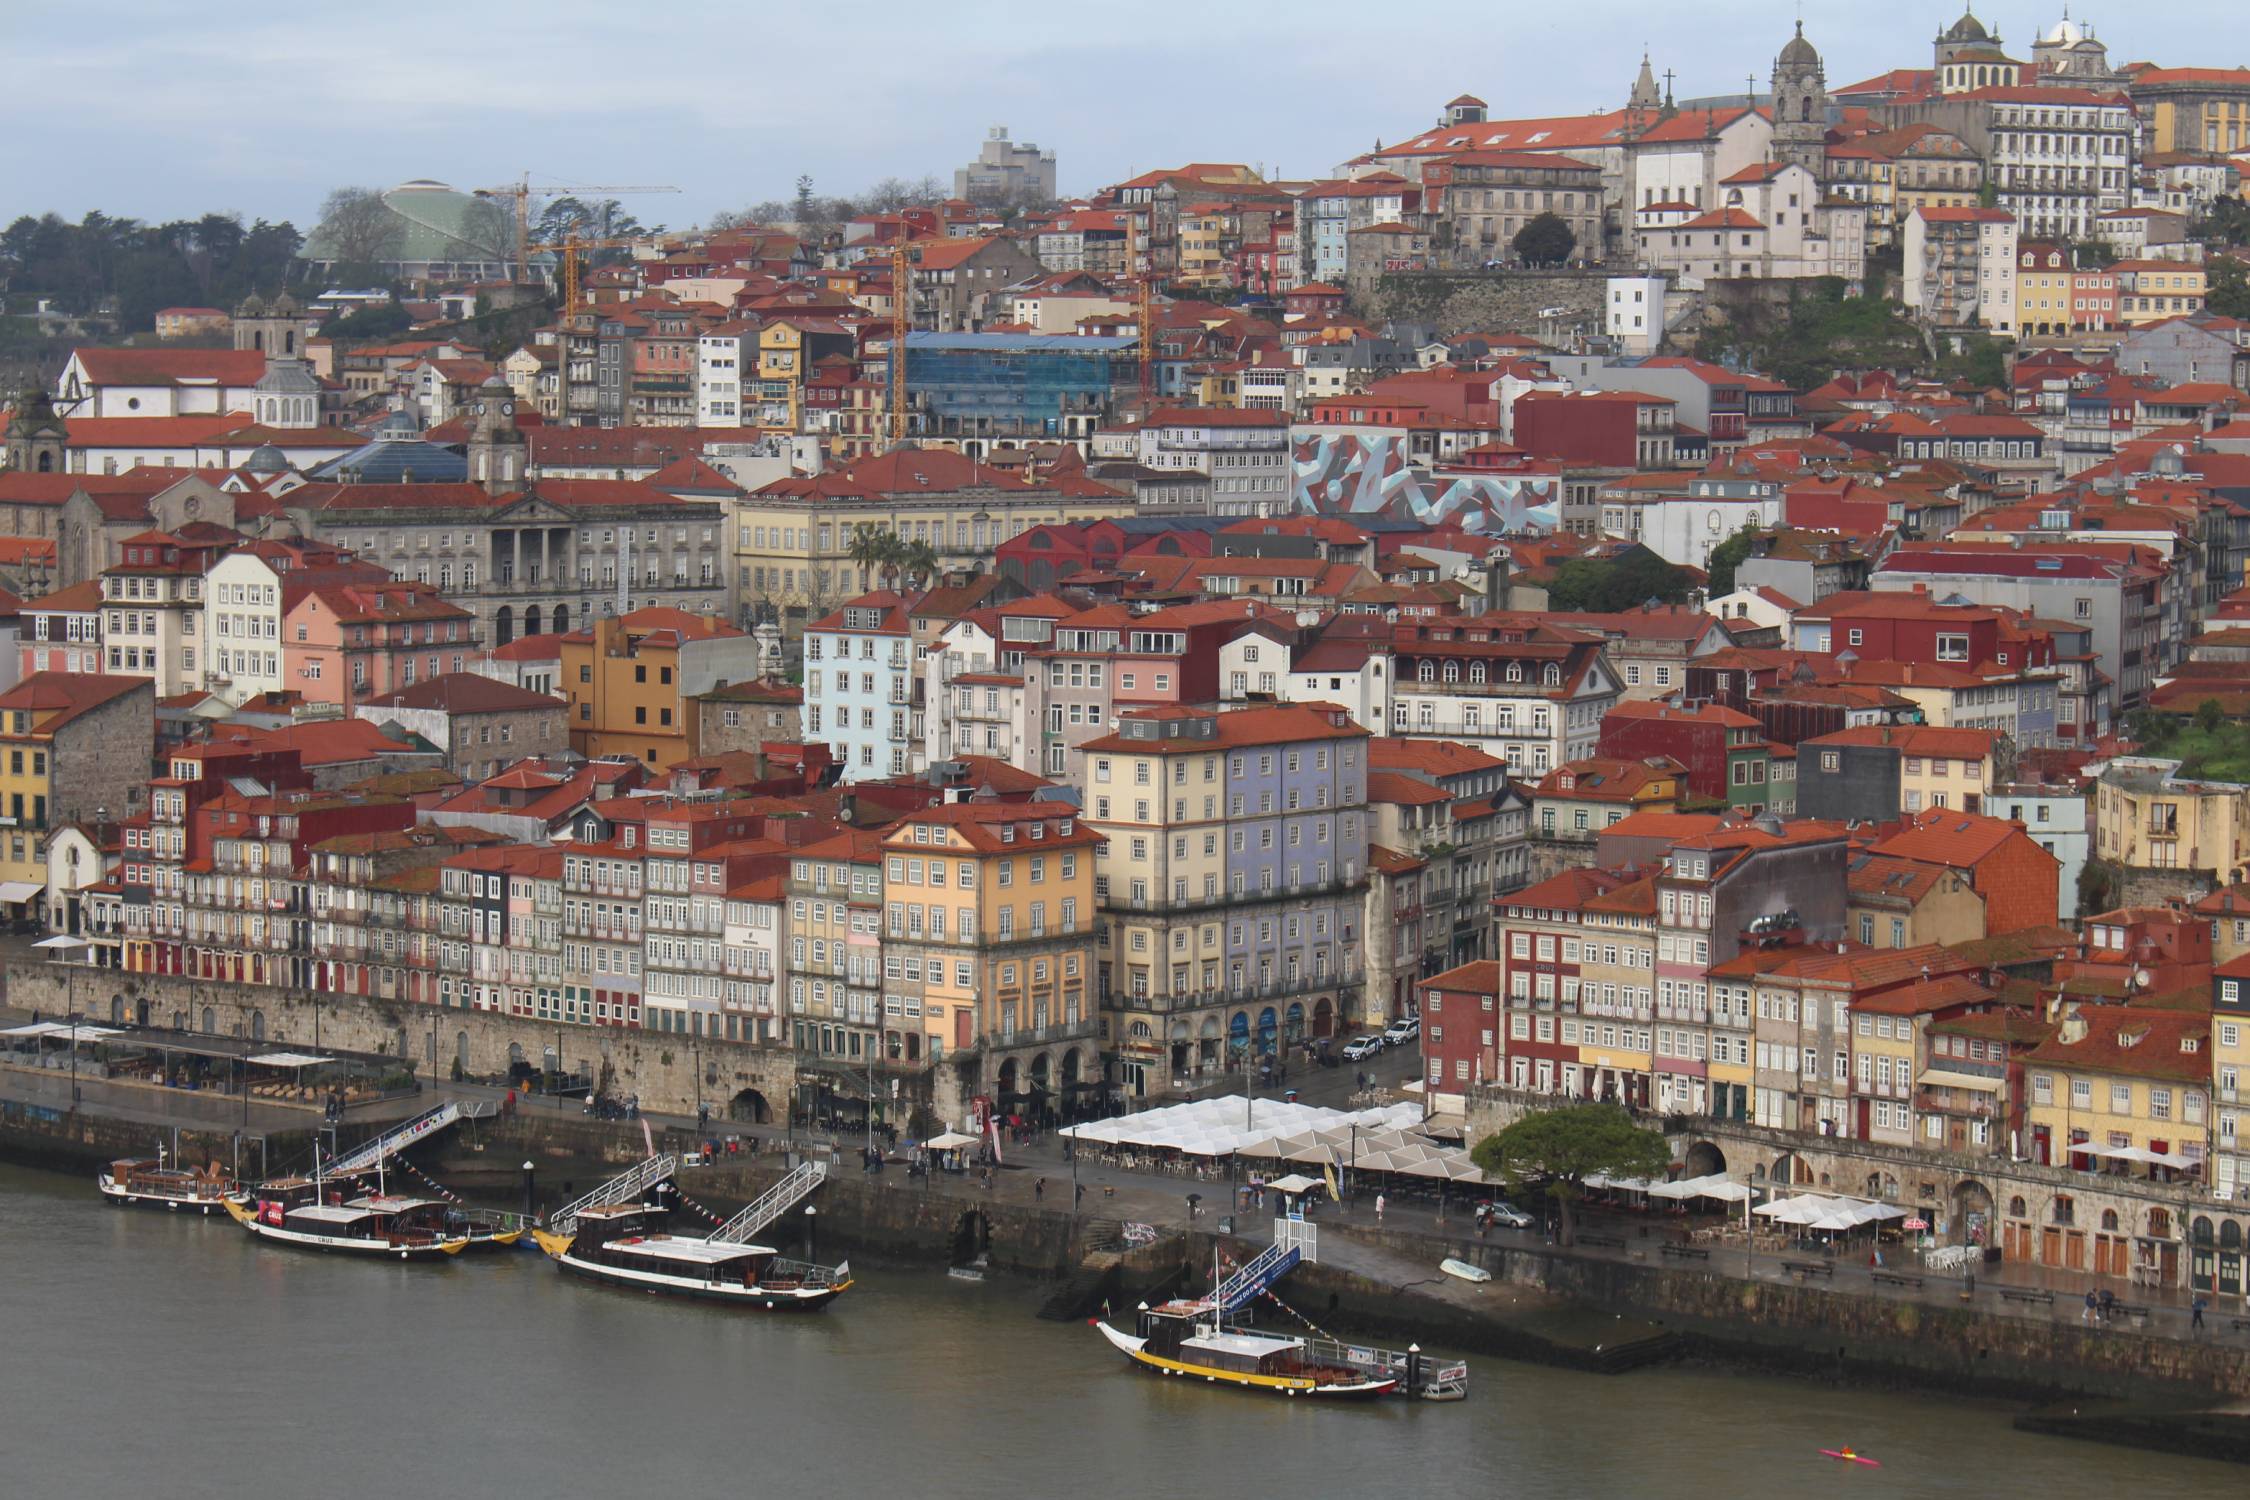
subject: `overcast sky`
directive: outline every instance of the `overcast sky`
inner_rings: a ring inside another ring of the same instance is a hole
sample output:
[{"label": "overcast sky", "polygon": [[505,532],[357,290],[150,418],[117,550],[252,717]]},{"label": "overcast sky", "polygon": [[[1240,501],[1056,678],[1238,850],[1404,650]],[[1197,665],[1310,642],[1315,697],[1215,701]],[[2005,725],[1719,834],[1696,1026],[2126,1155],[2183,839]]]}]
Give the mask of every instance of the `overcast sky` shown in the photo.
[{"label": "overcast sky", "polygon": [[[801,171],[824,193],[850,193],[883,176],[946,178],[996,123],[1057,153],[1066,195],[1188,160],[1244,161],[1277,175],[1308,178],[1369,147],[1429,127],[1444,101],[1466,90],[1489,100],[1496,118],[1620,107],[1646,44],[1683,96],[1741,91],[1747,73],[1763,82],[1799,8],[1786,0],[1371,2],[1304,0],[1286,6],[1156,0],[1104,5],[850,0],[819,6],[683,0],[656,7],[603,0],[396,0],[384,5],[198,6],[171,0],[0,1],[10,87],[0,93],[0,136],[11,143],[0,177],[0,221],[47,210],[160,219],[222,209],[309,225],[327,189],[431,177],[465,188],[503,184],[529,169],[545,182],[678,185],[682,193],[629,200],[642,220],[677,226],[788,191]],[[1899,66],[1929,66],[1931,36],[1959,13],[1950,0],[1806,0],[1802,14],[1834,87]],[[2229,66],[2250,60],[2238,2],[2184,0],[2165,6],[2075,0],[2120,60]],[[1978,8],[2019,59],[2062,4],[2010,2]]]}]

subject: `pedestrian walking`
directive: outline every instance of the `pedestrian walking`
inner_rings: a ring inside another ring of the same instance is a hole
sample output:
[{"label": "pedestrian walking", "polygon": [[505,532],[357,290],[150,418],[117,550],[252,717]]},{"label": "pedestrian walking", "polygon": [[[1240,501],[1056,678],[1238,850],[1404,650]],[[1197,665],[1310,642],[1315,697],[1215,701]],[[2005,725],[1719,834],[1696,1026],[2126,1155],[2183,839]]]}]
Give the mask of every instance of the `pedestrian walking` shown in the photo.
[{"label": "pedestrian walking", "polygon": [[2204,1314],[2207,1303],[2203,1296],[2199,1294],[2191,1302],[2191,1330],[2200,1330],[2204,1328]]},{"label": "pedestrian walking", "polygon": [[2099,1299],[2095,1290],[2089,1288],[2084,1299],[2085,1306],[2082,1316],[2082,1322],[2091,1324],[2095,1321],[2099,1305]]},{"label": "pedestrian walking", "polygon": [[1386,1203],[1385,1196],[1379,1191],[1374,1200],[1375,1214],[1379,1224],[1383,1220]]},{"label": "pedestrian walking", "polygon": [[1082,1183],[1073,1183],[1074,1209],[1081,1203],[1086,1189]]},{"label": "pedestrian walking", "polygon": [[1035,1180],[1034,1191],[1035,1201],[1043,1201],[1044,1185],[1044,1178],[1042,1177]]}]

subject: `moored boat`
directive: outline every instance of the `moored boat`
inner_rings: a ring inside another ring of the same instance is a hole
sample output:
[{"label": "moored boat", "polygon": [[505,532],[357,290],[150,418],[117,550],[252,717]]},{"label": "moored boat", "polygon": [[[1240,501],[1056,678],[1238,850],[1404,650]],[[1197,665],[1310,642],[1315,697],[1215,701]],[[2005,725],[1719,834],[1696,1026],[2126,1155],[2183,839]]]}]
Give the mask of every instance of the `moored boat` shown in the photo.
[{"label": "moored boat", "polygon": [[1282,1396],[1338,1400],[1368,1399],[1391,1394],[1399,1389],[1400,1378],[1372,1360],[1355,1361],[1350,1350],[1327,1342],[1228,1327],[1201,1302],[1172,1303],[1141,1314],[1142,1333],[1131,1336],[1098,1319],[1094,1323],[1106,1340],[1138,1367],[1162,1375],[1194,1378]]},{"label": "moored boat", "polygon": [[252,1235],[265,1240],[309,1250],[409,1260],[450,1259],[469,1247],[469,1236],[448,1224],[449,1207],[441,1201],[398,1197],[363,1198],[350,1203],[328,1201],[315,1184],[299,1179],[263,1185],[250,1195],[250,1203],[227,1200],[226,1211]]},{"label": "moored boat", "polygon": [[97,1173],[97,1185],[105,1200],[115,1206],[138,1206],[207,1216],[224,1208],[225,1202],[239,1192],[235,1182],[214,1165],[200,1172],[164,1166],[162,1160],[122,1159],[112,1162],[108,1171]]},{"label": "moored boat", "polygon": [[813,1310],[824,1306],[852,1286],[848,1261],[830,1268],[788,1259],[766,1246],[665,1233],[650,1228],[664,1211],[639,1203],[592,1206],[576,1212],[570,1234],[535,1229],[534,1240],[562,1270],[592,1280],[653,1293],[693,1297],[764,1310]]}]

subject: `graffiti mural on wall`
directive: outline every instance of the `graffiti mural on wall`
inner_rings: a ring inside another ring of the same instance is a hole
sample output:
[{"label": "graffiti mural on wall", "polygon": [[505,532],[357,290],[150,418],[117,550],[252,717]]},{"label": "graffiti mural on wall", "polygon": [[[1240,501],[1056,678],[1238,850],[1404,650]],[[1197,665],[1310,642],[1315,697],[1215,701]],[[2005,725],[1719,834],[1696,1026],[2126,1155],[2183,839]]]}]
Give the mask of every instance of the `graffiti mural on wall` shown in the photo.
[{"label": "graffiti mural on wall", "polygon": [[1558,526],[1562,487],[1558,476],[1491,473],[1430,476],[1411,467],[1400,438],[1351,434],[1305,434],[1293,443],[1292,507],[1299,513],[1338,516],[1381,515],[1428,524],[1447,523],[1484,534],[1551,532]]}]

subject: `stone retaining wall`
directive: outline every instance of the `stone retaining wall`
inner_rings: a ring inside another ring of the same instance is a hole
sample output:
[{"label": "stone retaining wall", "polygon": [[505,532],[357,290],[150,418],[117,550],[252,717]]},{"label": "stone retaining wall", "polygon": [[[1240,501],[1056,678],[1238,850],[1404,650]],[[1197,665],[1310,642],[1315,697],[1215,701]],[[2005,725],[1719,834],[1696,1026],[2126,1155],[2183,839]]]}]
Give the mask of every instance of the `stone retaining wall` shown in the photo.
[{"label": "stone retaining wall", "polygon": [[638,1095],[644,1110],[692,1115],[700,1098],[720,1118],[741,1091],[756,1090],[776,1118],[786,1117],[796,1072],[789,1050],[674,1034],[566,1025],[494,1013],[259,986],[43,964],[16,964],[9,971],[7,992],[10,1005],[50,1016],[66,1014],[74,1002],[92,1022],[136,1018],[145,999],[149,1024],[263,1039],[300,1048],[328,1047],[398,1056],[426,1080],[450,1078],[455,1062],[477,1077],[505,1075],[515,1060],[542,1067],[547,1052],[556,1051],[564,1071],[612,1069],[611,1090],[616,1096]]}]

